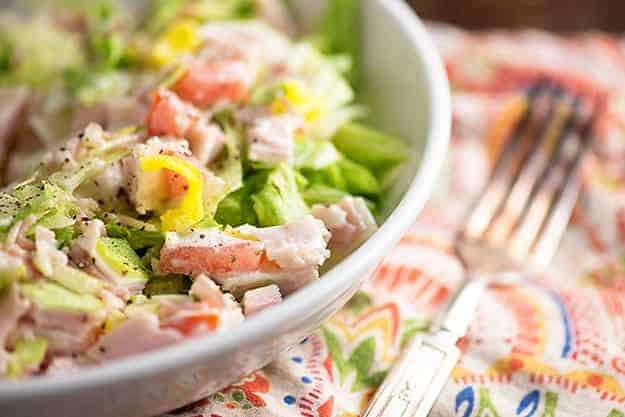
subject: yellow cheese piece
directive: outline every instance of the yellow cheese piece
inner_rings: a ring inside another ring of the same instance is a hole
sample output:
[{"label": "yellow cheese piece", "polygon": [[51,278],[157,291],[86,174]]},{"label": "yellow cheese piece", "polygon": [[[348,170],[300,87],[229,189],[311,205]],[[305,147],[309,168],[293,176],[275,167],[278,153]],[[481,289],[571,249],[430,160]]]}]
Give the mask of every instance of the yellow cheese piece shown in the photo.
[{"label": "yellow cheese piece", "polygon": [[160,218],[163,230],[181,232],[186,230],[199,221],[204,217],[203,194],[203,178],[200,169],[191,163],[181,158],[168,155],[159,155],[155,156],[141,158],[140,163],[141,170],[148,172],[153,172],[165,169],[173,171],[185,178],[188,184],[188,189],[179,206],[165,211]]}]

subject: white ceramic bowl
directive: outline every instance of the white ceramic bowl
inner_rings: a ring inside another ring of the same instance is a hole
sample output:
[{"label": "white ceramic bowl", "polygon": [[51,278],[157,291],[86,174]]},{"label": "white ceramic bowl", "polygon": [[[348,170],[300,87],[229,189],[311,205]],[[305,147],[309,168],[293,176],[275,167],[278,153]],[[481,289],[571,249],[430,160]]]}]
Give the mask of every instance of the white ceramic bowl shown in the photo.
[{"label": "white ceramic bowl", "polygon": [[[379,231],[354,253],[324,275],[322,279],[287,298],[284,302],[247,320],[239,327],[223,334],[199,338],[179,345],[61,377],[36,379],[15,383],[0,383],[0,416],[25,417],[142,417],[153,416],[196,400],[229,384],[246,374],[267,364],[281,352],[300,341],[343,305],[412,223],[431,193],[446,154],[451,119],[448,83],[436,50],[423,25],[402,0],[363,0],[363,54],[365,78],[364,100],[371,110],[371,122],[378,127],[410,141],[411,147],[409,162],[385,205],[384,214],[385,220]],[[311,27],[326,1],[292,0],[294,8],[302,27]]]}]

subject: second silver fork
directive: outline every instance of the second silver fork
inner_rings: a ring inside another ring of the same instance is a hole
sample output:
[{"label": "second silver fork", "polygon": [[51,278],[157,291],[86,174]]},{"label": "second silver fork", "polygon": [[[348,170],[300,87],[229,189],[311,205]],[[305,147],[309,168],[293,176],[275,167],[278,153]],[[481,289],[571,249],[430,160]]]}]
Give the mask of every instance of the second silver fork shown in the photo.
[{"label": "second silver fork", "polygon": [[488,281],[487,276],[520,271],[529,265],[540,268],[547,266],[555,254],[560,241],[565,231],[581,188],[578,172],[581,160],[591,141],[597,106],[596,101],[583,98],[547,81],[541,81],[529,87],[526,93],[525,111],[500,152],[489,180],[470,211],[457,236],[454,247],[465,268],[465,281],[449,308],[428,334],[416,337],[405,350],[373,398],[363,417],[426,417],[446,383],[460,356],[456,343],[466,332]]}]

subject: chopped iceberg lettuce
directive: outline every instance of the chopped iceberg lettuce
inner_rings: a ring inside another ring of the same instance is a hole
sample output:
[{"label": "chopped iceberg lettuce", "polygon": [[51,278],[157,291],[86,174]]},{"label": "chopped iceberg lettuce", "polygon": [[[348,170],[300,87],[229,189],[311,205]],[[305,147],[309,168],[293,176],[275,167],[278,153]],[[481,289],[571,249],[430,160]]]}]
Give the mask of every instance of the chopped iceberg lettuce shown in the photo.
[{"label": "chopped iceberg lettuce", "polygon": [[5,231],[18,221],[32,214],[43,226],[53,229],[67,227],[74,223],[74,219],[79,210],[75,203],[73,196],[58,186],[46,180],[38,182],[28,182],[17,186],[9,193],[0,193],[0,231]]}]

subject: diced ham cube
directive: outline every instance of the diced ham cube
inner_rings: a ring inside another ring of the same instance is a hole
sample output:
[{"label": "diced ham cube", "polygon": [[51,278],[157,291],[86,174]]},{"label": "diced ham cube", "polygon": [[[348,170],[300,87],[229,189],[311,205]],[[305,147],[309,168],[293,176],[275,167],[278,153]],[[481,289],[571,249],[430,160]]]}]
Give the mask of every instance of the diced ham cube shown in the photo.
[{"label": "diced ham cube", "polygon": [[152,104],[146,122],[149,134],[159,136],[169,136],[177,138],[184,138],[188,140],[193,154],[202,165],[212,162],[221,152],[225,143],[225,136],[219,127],[208,122],[206,117],[201,114],[193,105],[184,102],[173,93],[164,89],[159,89],[153,97]]},{"label": "diced ham cube", "polygon": [[247,102],[252,82],[247,66],[240,59],[212,59],[205,61],[197,60],[189,61],[186,72],[175,84],[172,89],[182,98],[191,102],[197,106],[204,108],[221,102],[232,103]]}]

